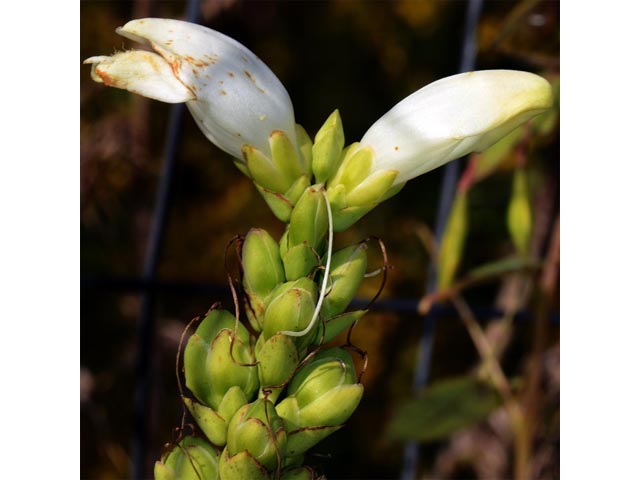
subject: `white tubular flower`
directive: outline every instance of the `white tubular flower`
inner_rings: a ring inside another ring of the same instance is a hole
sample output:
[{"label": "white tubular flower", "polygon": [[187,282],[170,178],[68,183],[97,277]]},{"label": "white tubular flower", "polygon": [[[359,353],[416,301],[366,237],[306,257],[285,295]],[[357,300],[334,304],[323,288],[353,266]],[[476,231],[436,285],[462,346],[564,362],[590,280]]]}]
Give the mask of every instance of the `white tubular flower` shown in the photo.
[{"label": "white tubular flower", "polygon": [[552,91],[548,82],[541,77],[527,72],[504,70],[489,70],[464,73],[448,77],[429,84],[403,100],[377,121],[365,134],[360,143],[360,148],[371,148],[373,152],[373,163],[370,174],[386,171],[397,171],[393,185],[398,185],[469,153],[484,150],[514,129],[552,105]]},{"label": "white tubular flower", "polygon": [[94,80],[157,100],[172,103],[185,102],[199,126],[208,139],[224,151],[239,159],[243,159],[242,146],[249,145],[269,155],[270,149],[269,139],[274,131],[284,132],[297,151],[293,106],[286,90],[270,69],[248,49],[236,41],[220,33],[199,25],[172,19],[147,18],[131,21],[115,31],[130,39],[151,47],[156,53],[144,51],[128,51],[109,56],[91,57],[84,62],[92,64],[92,76]]}]

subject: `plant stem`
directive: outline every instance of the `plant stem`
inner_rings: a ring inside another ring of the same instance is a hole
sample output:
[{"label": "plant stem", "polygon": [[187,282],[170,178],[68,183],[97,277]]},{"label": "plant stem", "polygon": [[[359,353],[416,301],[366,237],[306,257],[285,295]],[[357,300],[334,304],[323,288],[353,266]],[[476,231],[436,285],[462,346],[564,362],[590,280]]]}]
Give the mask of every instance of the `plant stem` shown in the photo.
[{"label": "plant stem", "polygon": [[494,354],[492,346],[486,336],[484,331],[476,319],[468,305],[460,295],[453,295],[451,300],[468,332],[484,364],[488,370],[490,380],[503,399],[510,421],[514,435],[514,479],[519,480],[528,480],[528,468],[530,453],[530,447],[528,429],[522,407],[514,395],[507,379],[501,367]]}]

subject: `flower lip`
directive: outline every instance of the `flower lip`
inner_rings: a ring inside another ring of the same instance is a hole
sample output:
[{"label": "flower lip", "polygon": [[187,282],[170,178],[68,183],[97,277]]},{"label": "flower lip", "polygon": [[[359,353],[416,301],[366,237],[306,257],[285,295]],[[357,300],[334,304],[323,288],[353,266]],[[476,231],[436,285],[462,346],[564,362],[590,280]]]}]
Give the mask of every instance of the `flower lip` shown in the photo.
[{"label": "flower lip", "polygon": [[86,59],[83,63],[92,65],[91,76],[94,81],[113,87],[120,88],[158,100],[170,103],[181,103],[196,99],[194,94],[178,78],[173,75],[169,66],[161,56],[152,52],[134,50],[118,53],[112,56],[96,56]]}]

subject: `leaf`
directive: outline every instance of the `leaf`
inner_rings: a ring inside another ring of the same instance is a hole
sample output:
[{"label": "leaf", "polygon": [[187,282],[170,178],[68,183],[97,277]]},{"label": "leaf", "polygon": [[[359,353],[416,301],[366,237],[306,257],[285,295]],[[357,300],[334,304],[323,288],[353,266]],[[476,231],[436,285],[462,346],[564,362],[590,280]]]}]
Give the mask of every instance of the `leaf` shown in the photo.
[{"label": "leaf", "polygon": [[507,273],[529,269],[537,269],[540,265],[539,261],[529,258],[524,258],[517,255],[515,256],[510,256],[490,263],[484,264],[472,270],[465,276],[465,280],[476,282],[485,279],[494,278]]},{"label": "leaf", "polygon": [[387,433],[388,438],[392,440],[414,440],[426,442],[444,438],[456,431],[485,419],[489,414],[501,404],[501,400],[498,394],[490,386],[474,377],[467,376],[449,379],[438,382],[423,391],[419,397],[406,403],[398,408],[390,423]]}]

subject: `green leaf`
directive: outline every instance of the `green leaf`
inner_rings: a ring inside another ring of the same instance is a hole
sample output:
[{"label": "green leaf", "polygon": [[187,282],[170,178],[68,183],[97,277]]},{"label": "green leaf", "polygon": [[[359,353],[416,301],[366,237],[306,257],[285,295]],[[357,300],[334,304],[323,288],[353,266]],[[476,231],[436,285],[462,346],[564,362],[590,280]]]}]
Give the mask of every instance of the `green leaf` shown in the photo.
[{"label": "green leaf", "polygon": [[473,377],[458,377],[441,381],[426,389],[419,397],[408,402],[398,408],[388,428],[387,435],[391,440],[413,440],[426,442],[445,438],[456,431],[485,419],[489,414],[502,403],[498,393],[485,383]]},{"label": "green leaf", "polygon": [[477,281],[497,277],[507,273],[529,269],[536,269],[541,265],[536,260],[515,255],[516,256],[511,256],[489,263],[480,266],[468,272],[464,280]]}]

